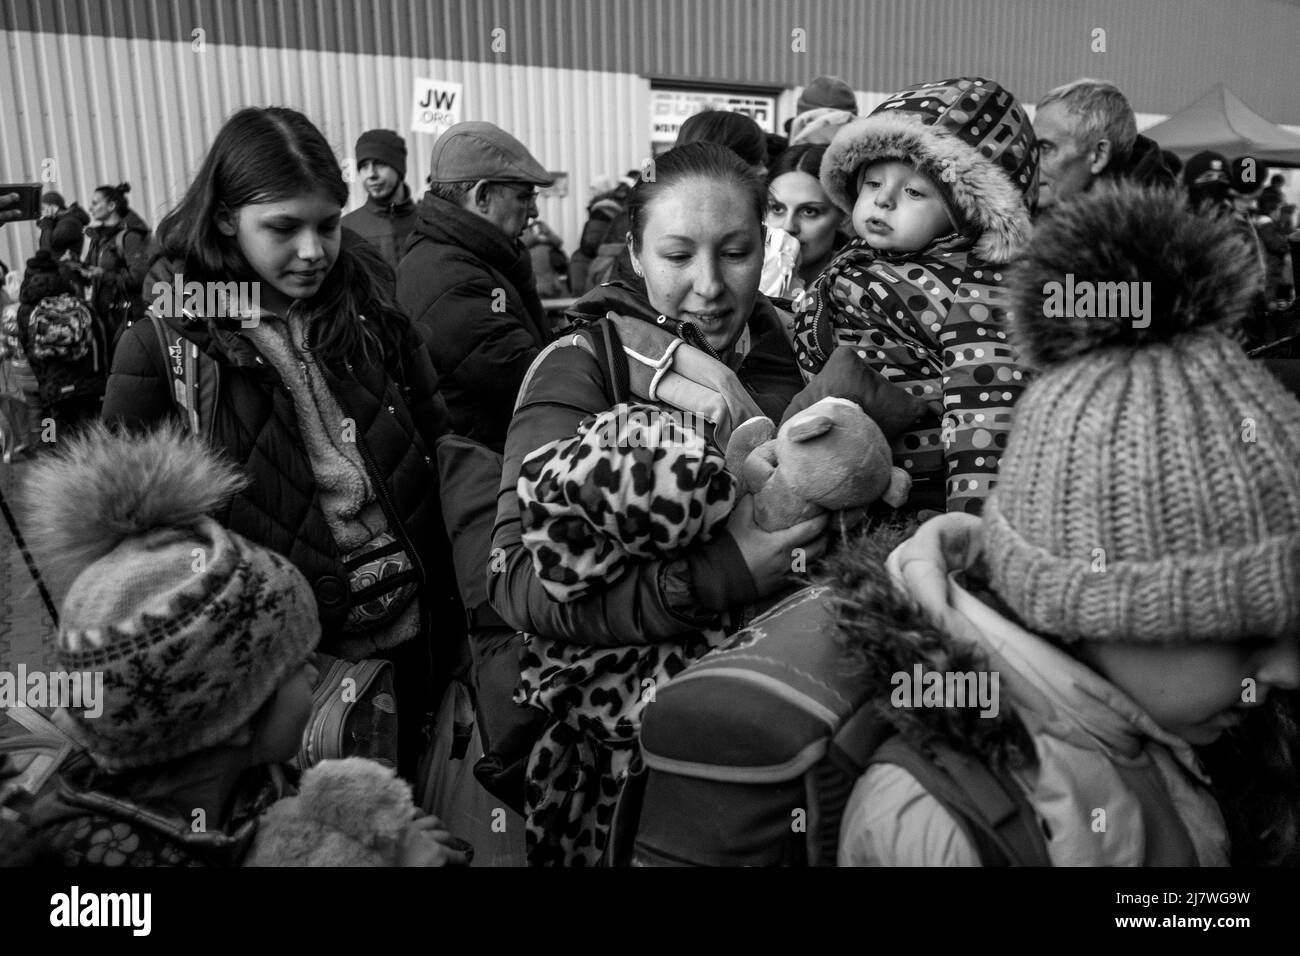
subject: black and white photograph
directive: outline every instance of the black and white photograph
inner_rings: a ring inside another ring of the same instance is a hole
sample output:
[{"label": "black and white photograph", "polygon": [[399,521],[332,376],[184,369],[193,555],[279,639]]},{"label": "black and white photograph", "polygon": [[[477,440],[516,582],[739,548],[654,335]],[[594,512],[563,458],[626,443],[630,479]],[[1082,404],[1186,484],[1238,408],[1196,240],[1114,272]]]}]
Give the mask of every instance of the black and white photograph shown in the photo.
[{"label": "black and white photograph", "polygon": [[[1286,912],[1267,873],[1300,862],[1300,0],[0,0],[0,868],[0,900],[29,893],[0,923],[17,934],[104,927],[103,936],[198,940],[167,896],[200,884],[218,900],[266,900],[286,882],[233,868],[301,868],[283,903],[328,935],[330,898],[360,883],[407,929],[431,918],[417,899],[472,875],[311,875],[337,868],[897,868],[894,875],[794,883],[815,898],[924,886],[905,871],[939,867],[948,892],[1037,908],[1077,885],[1080,926],[1114,939],[1168,929],[1241,942]],[[963,877],[969,867],[1072,869],[1071,875]],[[566,889],[526,873],[506,879],[513,896]],[[632,874],[601,882],[611,901],[649,890]]]}]

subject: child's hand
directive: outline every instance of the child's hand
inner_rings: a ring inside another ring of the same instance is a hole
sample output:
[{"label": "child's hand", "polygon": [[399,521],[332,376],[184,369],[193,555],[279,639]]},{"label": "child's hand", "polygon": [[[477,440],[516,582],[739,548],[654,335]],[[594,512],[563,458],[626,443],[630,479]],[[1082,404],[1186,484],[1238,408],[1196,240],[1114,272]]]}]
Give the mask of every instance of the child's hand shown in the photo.
[{"label": "child's hand", "polygon": [[397,865],[405,867],[436,867],[448,865],[468,865],[472,856],[472,849],[465,841],[454,838],[437,816],[425,815],[416,818],[408,826],[401,843]]},{"label": "child's hand", "polygon": [[814,560],[824,552],[827,546],[826,533],[829,515],[824,513],[781,531],[767,532],[755,522],[753,496],[745,495],[738,501],[728,522],[727,528],[740,550],[756,586],[757,595],[761,597],[774,593],[787,583],[793,568],[795,548],[803,548],[805,561]]}]

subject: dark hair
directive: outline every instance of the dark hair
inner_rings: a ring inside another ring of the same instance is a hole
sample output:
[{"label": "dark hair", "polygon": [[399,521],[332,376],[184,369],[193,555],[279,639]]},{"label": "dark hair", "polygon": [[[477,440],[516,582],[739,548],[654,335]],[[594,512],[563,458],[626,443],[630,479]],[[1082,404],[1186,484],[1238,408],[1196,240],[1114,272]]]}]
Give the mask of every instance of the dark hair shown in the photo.
[{"label": "dark hair", "polygon": [[766,136],[754,120],[739,113],[721,110],[706,110],[688,117],[681,126],[675,145],[679,147],[688,143],[699,142],[713,143],[729,148],[750,166],[757,167],[766,166],[767,146]]},{"label": "dark hair", "polygon": [[792,172],[802,172],[819,180],[822,160],[827,148],[826,144],[805,143],[788,148],[778,155],[768,172],[767,183],[769,187],[780,176]]},{"label": "dark hair", "polygon": [[130,192],[130,183],[124,182],[116,186],[108,185],[98,186],[95,191],[103,195],[106,201],[113,205],[115,211],[118,215],[125,216],[130,210],[126,194]]},{"label": "dark hair", "polygon": [[[231,116],[218,133],[199,170],[180,203],[163,219],[158,228],[159,254],[199,281],[257,278],[234,239],[219,232],[216,215],[223,210],[234,211],[245,205],[280,201],[311,192],[322,192],[343,207],[348,200],[348,188],[333,150],[315,125],[302,113],[285,107],[245,108]],[[390,366],[400,357],[401,343],[410,322],[394,303],[391,291],[363,256],[358,255],[359,244],[348,242],[345,229],[337,258],[317,293],[304,303],[310,311],[308,325],[316,331],[313,348],[328,360],[369,361],[369,345],[379,346],[381,361]]]},{"label": "dark hair", "polygon": [[731,150],[711,142],[692,142],[670,149],[654,160],[653,178],[640,177],[629,194],[626,208],[635,249],[640,247],[645,228],[648,208],[663,191],[683,181],[693,179],[712,179],[732,183],[747,194],[757,223],[762,227],[767,205],[767,190],[763,180]]}]

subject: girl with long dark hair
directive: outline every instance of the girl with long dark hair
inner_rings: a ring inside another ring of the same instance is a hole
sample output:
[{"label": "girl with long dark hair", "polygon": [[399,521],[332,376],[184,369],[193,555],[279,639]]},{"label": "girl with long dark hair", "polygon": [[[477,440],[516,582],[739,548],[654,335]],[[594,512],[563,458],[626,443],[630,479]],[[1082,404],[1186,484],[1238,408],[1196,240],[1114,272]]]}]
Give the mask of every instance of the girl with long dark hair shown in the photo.
[{"label": "girl with long dark hair", "polygon": [[[108,386],[103,415],[131,427],[150,426],[175,413],[177,389],[185,395],[181,416],[250,473],[253,482],[216,517],[229,528],[290,558],[311,582],[319,605],[323,651],[346,658],[381,657],[395,662],[401,775],[414,779],[425,721],[460,643],[462,624],[440,509],[434,443],[450,427],[433,368],[419,336],[392,299],[393,273],[377,252],[339,226],[348,193],[337,159],[320,131],[302,114],[286,108],[248,108],[235,113],[221,129],[185,197],[159,226],[159,248],[144,288],[155,320],[136,322],[122,338]],[[184,387],[186,365],[198,368],[197,387]]]}]

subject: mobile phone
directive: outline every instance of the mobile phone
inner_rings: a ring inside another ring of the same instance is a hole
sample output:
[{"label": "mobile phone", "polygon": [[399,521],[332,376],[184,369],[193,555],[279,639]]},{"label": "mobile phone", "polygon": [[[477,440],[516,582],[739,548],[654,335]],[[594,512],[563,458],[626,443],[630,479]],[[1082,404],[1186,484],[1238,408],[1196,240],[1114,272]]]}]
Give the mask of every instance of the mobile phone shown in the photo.
[{"label": "mobile phone", "polygon": [[39,183],[27,183],[23,184],[0,184],[0,196],[5,196],[15,192],[19,197],[18,209],[20,213],[19,220],[34,220],[40,218],[40,198],[44,187]]}]

